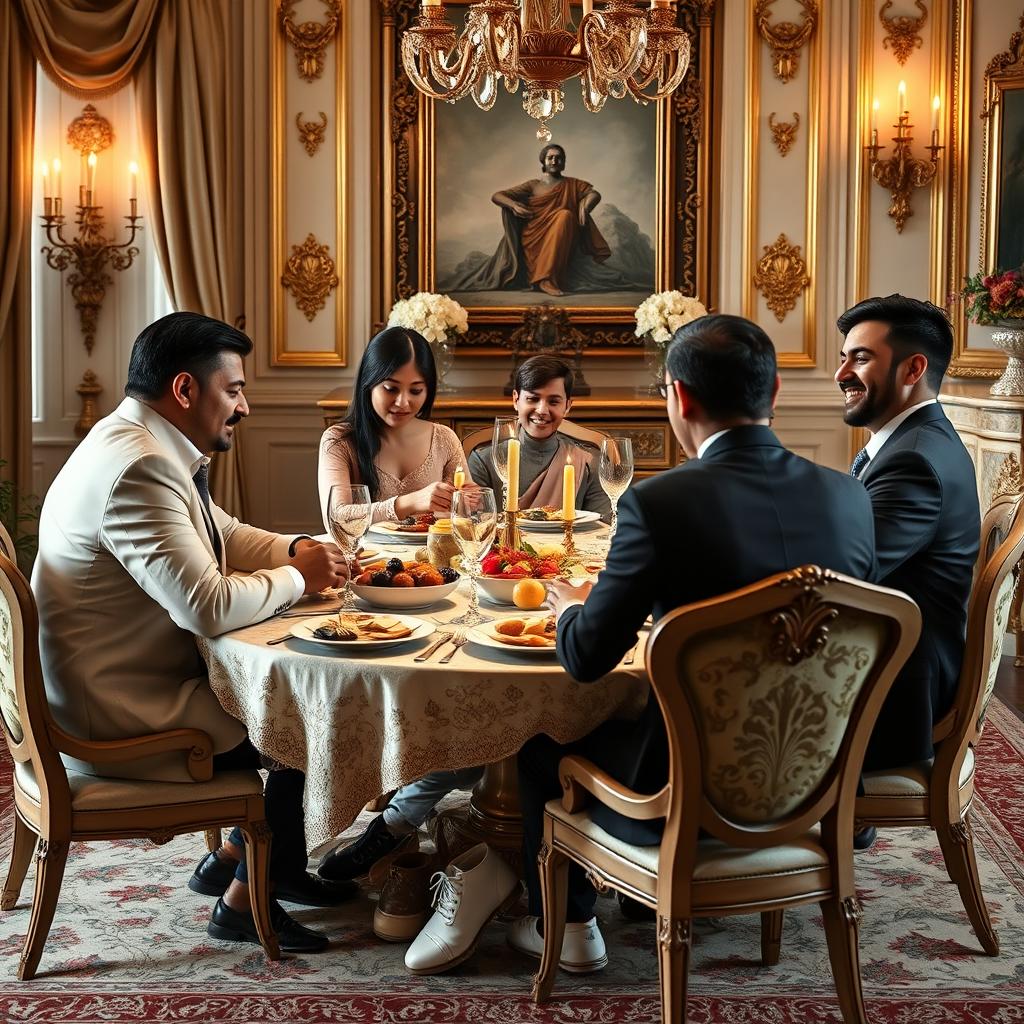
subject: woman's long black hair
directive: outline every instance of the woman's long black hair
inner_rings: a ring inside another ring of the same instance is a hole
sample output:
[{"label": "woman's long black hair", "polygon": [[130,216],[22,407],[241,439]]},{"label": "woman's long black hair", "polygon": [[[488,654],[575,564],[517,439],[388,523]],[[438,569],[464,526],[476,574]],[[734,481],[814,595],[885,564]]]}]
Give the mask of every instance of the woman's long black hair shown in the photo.
[{"label": "woman's long black hair", "polygon": [[436,394],[436,369],[432,352],[426,339],[416,331],[400,327],[388,327],[373,337],[368,344],[360,361],[353,392],[345,422],[349,428],[349,438],[355,446],[361,480],[368,487],[372,501],[376,499],[379,487],[379,481],[375,460],[380,448],[381,438],[385,425],[373,408],[371,394],[374,387],[393,376],[398,369],[412,360],[423,378],[426,388],[426,398],[417,416],[422,419],[429,419]]}]

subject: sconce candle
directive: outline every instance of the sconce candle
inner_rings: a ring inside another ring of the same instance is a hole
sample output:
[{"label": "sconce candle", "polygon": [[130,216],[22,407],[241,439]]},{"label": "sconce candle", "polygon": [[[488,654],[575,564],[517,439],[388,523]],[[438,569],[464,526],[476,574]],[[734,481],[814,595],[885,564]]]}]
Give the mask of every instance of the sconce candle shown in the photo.
[{"label": "sconce candle", "polygon": [[939,114],[940,104],[940,100],[938,94],[933,98],[932,111],[931,127],[932,141],[932,145],[937,145],[938,141]]},{"label": "sconce candle", "polygon": [[897,114],[898,117],[908,112],[907,101],[907,93],[905,81],[900,80],[898,87]]},{"label": "sconce candle", "polygon": [[54,196],[58,199],[62,196],[61,175],[61,162],[59,158],[55,158],[53,161],[54,183]]},{"label": "sconce candle", "polygon": [[42,188],[44,200],[51,198],[51,193],[49,190],[49,169],[47,161],[43,161],[40,166],[41,177],[42,181]]},{"label": "sconce candle", "polygon": [[95,174],[97,162],[97,158],[95,152],[90,152],[87,161],[88,168],[87,195],[87,204],[93,206],[95,189]]}]

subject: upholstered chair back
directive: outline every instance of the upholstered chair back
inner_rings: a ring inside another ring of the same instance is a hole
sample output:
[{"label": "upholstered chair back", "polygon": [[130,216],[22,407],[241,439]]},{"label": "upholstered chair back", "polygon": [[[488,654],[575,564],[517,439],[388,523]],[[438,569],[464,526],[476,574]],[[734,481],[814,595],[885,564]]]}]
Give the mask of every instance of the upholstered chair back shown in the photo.
[{"label": "upholstered chair back", "polygon": [[937,726],[936,732],[945,731],[950,725],[949,740],[962,757],[968,746],[975,747],[980,739],[994,686],[1018,583],[1019,563],[1024,552],[1024,517],[1021,513],[1024,494],[1004,494],[996,498],[983,520],[979,559],[980,568],[976,576],[968,610],[967,641],[954,708],[950,716]]},{"label": "upholstered chair back", "polygon": [[647,651],[649,674],[666,722],[670,752],[671,800],[665,839],[671,843],[678,825],[682,846],[695,845],[699,827],[732,846],[772,846],[805,833],[842,803],[851,823],[857,779],[870,731],[893,679],[915,645],[920,629],[920,612],[907,596],[807,565],[725,596],[675,611],[657,624]]},{"label": "upholstered chair back", "polygon": [[0,720],[8,747],[16,765],[16,772],[27,771],[33,774],[41,794],[47,794],[47,805],[51,813],[70,814],[70,790],[63,764],[51,740],[51,731],[54,727],[45,696],[38,649],[38,620],[34,599],[27,580],[10,559],[0,553]]}]

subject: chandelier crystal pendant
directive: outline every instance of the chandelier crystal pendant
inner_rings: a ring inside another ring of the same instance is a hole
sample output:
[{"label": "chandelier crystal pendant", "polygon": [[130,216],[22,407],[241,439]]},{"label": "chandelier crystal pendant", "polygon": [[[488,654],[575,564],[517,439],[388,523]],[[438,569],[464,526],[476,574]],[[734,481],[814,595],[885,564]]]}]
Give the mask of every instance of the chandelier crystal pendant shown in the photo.
[{"label": "chandelier crystal pendant", "polygon": [[470,94],[481,110],[493,107],[501,82],[511,94],[523,84],[523,109],[538,122],[537,138],[546,142],[552,137],[548,121],[564,108],[563,83],[580,76],[584,106],[591,112],[599,112],[609,96],[618,100],[630,95],[641,104],[665,98],[679,86],[690,64],[690,38],[676,23],[676,0],[652,0],[646,9],[639,0],[607,0],[595,11],[592,0],[584,0],[579,25],[572,23],[568,0],[478,0],[469,4],[465,27],[459,36],[447,17],[442,0],[423,0],[416,23],[403,34],[401,50],[403,66],[415,87],[431,98],[453,103]]}]

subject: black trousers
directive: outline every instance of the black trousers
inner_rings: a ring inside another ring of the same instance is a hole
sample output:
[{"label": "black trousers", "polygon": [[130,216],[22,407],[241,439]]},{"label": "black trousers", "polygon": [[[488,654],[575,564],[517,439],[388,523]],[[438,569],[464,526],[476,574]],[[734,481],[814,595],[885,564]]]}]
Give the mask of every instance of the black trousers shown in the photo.
[{"label": "black trousers", "polygon": [[[270,768],[264,790],[266,818],[272,834],[269,868],[269,875],[272,882],[296,878],[305,872],[308,858],[305,843],[303,796],[305,780],[304,773],[296,769],[282,768]],[[242,743],[230,750],[213,756],[214,772],[268,767],[263,757],[247,737]],[[244,851],[244,838],[240,828],[234,827],[229,840],[243,850],[235,875],[236,880],[246,884],[248,879]]]},{"label": "black trousers", "polygon": [[[536,735],[522,747],[518,755],[518,776],[523,825],[523,868],[528,894],[529,914],[542,918],[543,914],[537,858],[542,843],[544,807],[549,800],[561,797],[562,791],[558,775],[558,766],[562,757],[575,752],[593,760],[595,732],[573,743],[561,745],[545,734]],[[566,922],[585,922],[595,915],[596,892],[580,866],[570,861]]]}]

